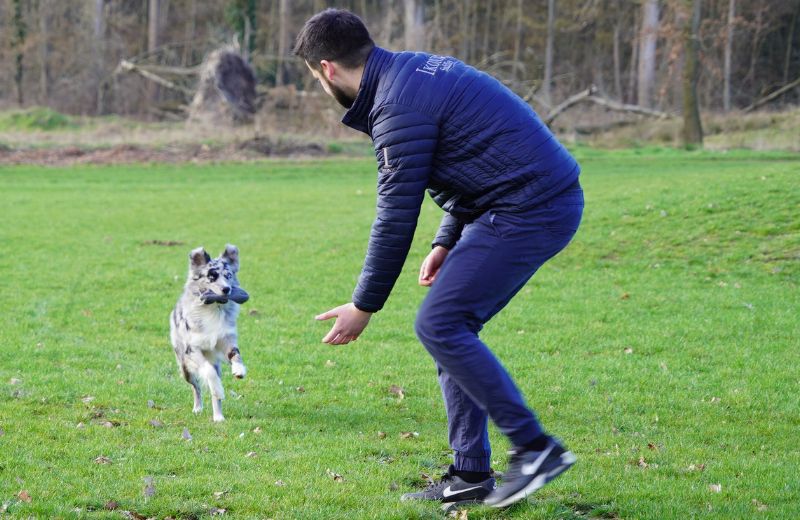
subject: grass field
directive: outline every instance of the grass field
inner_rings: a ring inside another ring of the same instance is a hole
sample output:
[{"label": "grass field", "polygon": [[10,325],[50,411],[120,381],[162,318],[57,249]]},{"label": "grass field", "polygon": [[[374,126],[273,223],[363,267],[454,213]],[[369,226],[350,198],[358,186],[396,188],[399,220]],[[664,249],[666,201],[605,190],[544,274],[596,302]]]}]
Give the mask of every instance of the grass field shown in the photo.
[{"label": "grass field", "polygon": [[[348,300],[359,271],[374,210],[374,162],[369,160],[186,166],[147,165],[79,168],[12,167],[0,169],[3,296],[0,300],[0,517],[199,518],[221,513],[230,518],[441,518],[437,506],[398,502],[398,495],[425,485],[421,473],[437,477],[449,463],[445,419],[432,361],[414,338],[412,320],[425,291],[416,285],[416,273],[440,218],[440,210],[426,202],[409,262],[388,304],[357,343],[336,348],[319,343],[330,325],[313,322],[313,315]],[[469,518],[577,519],[800,518],[800,348],[800,156],[784,154],[678,152],[659,149],[611,152],[580,149],[587,203],[584,222],[571,246],[545,267],[481,335],[509,368],[548,430],[561,437],[580,459],[574,468],[528,501],[504,511],[470,508]],[[250,373],[242,382],[224,373],[226,423],[212,424],[208,402],[202,416],[192,415],[190,387],[179,376],[168,340],[168,315],[184,284],[189,249],[201,244],[217,255],[228,241],[241,248],[241,282],[251,295],[239,321],[240,345]],[[507,443],[492,429],[495,468],[505,470]],[[402,386],[404,398],[389,391],[392,385]]]}]

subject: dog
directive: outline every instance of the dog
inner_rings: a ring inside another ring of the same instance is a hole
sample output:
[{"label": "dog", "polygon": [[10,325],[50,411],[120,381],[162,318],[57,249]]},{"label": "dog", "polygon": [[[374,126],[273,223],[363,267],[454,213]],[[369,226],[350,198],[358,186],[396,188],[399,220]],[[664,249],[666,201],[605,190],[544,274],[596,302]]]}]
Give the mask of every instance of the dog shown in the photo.
[{"label": "dog", "polygon": [[230,363],[233,376],[240,379],[245,377],[246,371],[238,346],[236,324],[240,305],[249,299],[249,295],[239,286],[237,275],[239,268],[239,251],[236,246],[228,244],[220,256],[213,260],[202,246],[192,250],[189,256],[189,271],[183,292],[170,315],[170,335],[178,366],[185,380],[191,385],[194,399],[193,413],[199,414],[203,409],[201,385],[209,386],[214,422],[224,421],[221,406],[224,394],[221,378],[221,361],[226,360]]}]

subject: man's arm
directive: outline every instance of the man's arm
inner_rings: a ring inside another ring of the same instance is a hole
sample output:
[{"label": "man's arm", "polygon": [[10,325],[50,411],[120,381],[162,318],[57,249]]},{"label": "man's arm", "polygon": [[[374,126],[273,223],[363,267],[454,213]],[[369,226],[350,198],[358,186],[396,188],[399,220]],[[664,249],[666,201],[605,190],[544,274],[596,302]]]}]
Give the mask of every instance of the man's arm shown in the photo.
[{"label": "man's arm", "polygon": [[447,249],[452,249],[460,237],[464,226],[464,224],[461,220],[446,212],[443,217],[434,239],[432,243],[432,247],[441,246]]},{"label": "man's arm", "polygon": [[403,105],[389,105],[380,108],[375,115],[372,133],[379,165],[376,218],[373,223],[364,264],[350,303],[344,304],[318,316],[318,320],[336,318],[336,322],[322,341],[331,344],[345,344],[357,339],[368,323],[371,315],[382,308],[400,273],[410,248],[431,170],[438,137],[438,126],[432,118]]},{"label": "man's arm", "polygon": [[380,167],[378,179],[376,217],[372,227],[366,257],[358,283],[353,294],[353,302],[358,309],[375,313],[382,308],[401,271],[411,245],[432,167],[433,158],[438,139],[438,127],[432,118],[403,105],[383,106],[376,114],[372,135]]}]

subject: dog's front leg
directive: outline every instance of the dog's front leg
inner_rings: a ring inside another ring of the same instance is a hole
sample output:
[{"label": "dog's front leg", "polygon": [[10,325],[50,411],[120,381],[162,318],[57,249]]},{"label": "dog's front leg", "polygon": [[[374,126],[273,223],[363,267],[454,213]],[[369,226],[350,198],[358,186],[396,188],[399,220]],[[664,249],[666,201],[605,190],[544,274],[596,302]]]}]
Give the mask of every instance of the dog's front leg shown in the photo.
[{"label": "dog's front leg", "polygon": [[239,379],[241,379],[245,377],[247,371],[237,345],[237,339],[235,335],[231,335],[223,338],[224,349],[225,355],[230,362],[233,376]]}]

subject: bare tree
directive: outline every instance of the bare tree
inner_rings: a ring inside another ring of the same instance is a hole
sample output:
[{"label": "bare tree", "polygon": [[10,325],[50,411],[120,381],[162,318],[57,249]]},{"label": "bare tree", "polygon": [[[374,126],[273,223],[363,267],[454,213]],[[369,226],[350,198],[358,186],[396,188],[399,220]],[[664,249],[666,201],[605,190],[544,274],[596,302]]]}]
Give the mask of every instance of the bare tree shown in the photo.
[{"label": "bare tree", "polygon": [[23,84],[24,72],[24,48],[27,31],[27,27],[23,13],[23,4],[22,0],[13,0],[13,24],[14,30],[12,42],[12,49],[16,49],[15,64],[15,80],[17,91],[17,102],[20,107],[24,104]]},{"label": "bare tree", "polygon": [[642,24],[640,33],[638,79],[638,104],[645,107],[651,108],[652,104],[656,67],[656,49],[659,26],[659,0],[644,0],[642,7]]},{"label": "bare tree", "polygon": [[555,0],[548,0],[547,29],[545,56],[544,78],[542,88],[542,97],[547,104],[551,104],[551,88],[553,69],[553,61],[555,29]]},{"label": "bare tree", "polygon": [[732,51],[734,31],[735,13],[735,8],[736,0],[729,0],[724,57],[723,86],[723,108],[726,113],[731,109],[731,73]]},{"label": "bare tree", "polygon": [[286,81],[285,61],[291,46],[289,40],[289,25],[291,22],[291,5],[289,0],[279,0],[279,20],[277,60],[275,82],[277,86],[283,85]]},{"label": "bare tree", "polygon": [[51,2],[48,0],[40,0],[39,7],[39,48],[40,68],[39,103],[45,106],[49,104],[49,94],[50,73],[49,69],[50,55],[50,42],[49,38],[50,12]]},{"label": "bare tree", "polygon": [[691,15],[685,27],[684,36],[685,61],[683,79],[683,137],[684,145],[688,147],[695,146],[703,146],[703,133],[699,110],[697,92],[699,43],[698,34],[701,20],[702,0],[686,0],[691,8]]},{"label": "bare tree", "polygon": [[615,20],[613,32],[613,55],[614,79],[615,93],[618,100],[623,100],[623,94],[621,76],[621,37],[623,18],[623,12],[620,5],[620,0],[616,0],[615,5],[617,16]]},{"label": "bare tree", "polygon": [[404,33],[405,49],[410,50],[425,50],[424,25],[424,15],[423,4],[417,0],[403,0],[404,10]]}]

